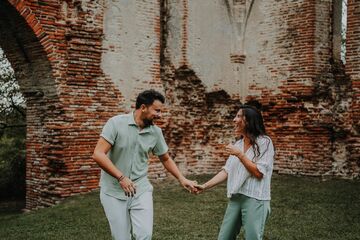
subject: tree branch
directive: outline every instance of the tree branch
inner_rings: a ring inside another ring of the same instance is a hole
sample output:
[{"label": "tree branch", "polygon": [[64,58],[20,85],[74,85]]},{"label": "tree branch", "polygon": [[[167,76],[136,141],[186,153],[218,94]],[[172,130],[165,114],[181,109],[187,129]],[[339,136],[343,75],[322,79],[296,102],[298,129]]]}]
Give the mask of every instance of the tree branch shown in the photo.
[{"label": "tree branch", "polygon": [[22,108],[21,108],[16,104],[14,102],[12,98],[10,99],[11,101],[11,105],[13,109],[14,109],[21,114],[23,118],[26,118],[26,112],[24,112]]}]

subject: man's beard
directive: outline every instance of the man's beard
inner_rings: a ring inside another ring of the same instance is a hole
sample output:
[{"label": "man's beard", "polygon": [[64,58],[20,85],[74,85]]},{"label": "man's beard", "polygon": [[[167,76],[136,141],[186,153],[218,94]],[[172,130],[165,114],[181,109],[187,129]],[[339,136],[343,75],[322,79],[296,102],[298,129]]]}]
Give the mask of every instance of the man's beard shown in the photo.
[{"label": "man's beard", "polygon": [[149,126],[154,125],[153,120],[151,119],[143,119],[144,127],[148,127]]}]

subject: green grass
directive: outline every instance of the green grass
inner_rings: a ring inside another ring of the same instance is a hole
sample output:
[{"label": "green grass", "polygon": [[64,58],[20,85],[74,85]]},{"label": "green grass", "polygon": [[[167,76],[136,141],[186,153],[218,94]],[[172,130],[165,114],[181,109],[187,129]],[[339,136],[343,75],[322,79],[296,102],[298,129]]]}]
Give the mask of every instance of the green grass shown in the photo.
[{"label": "green grass", "polygon": [[[265,239],[287,240],[294,239],[298,240],[302,239],[306,240],[311,239],[317,240],[324,239],[360,239],[360,181],[331,180],[323,182],[315,178],[283,176],[274,176],[272,187],[271,215],[265,230]],[[58,240],[83,239],[111,239],[107,222],[98,198],[98,191],[89,194],[73,197],[56,206],[28,213],[18,213],[7,210],[0,210],[0,239],[54,239]],[[154,205],[155,211],[153,240],[188,240],[203,239],[209,240],[216,239],[217,235],[227,203],[224,184],[198,196],[191,195],[180,188],[175,182],[168,181],[154,184]],[[210,176],[195,176],[194,178],[202,182]]]}]

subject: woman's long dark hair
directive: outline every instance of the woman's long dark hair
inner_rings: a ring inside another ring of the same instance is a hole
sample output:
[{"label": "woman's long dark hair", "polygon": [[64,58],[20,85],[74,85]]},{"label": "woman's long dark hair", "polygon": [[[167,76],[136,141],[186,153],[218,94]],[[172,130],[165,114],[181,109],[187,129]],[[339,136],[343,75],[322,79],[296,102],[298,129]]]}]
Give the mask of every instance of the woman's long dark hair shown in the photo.
[{"label": "woman's long dark hair", "polygon": [[[270,138],[266,136],[266,132],[261,112],[254,107],[249,105],[241,105],[239,110],[242,110],[242,113],[245,119],[245,132],[246,136],[250,139],[250,143],[252,147],[253,145],[254,156],[258,158],[260,157],[260,151],[259,146],[256,141],[257,138],[261,136],[265,136],[269,138],[267,149],[268,147],[270,143]],[[268,150],[266,149],[266,150],[263,154]]]}]

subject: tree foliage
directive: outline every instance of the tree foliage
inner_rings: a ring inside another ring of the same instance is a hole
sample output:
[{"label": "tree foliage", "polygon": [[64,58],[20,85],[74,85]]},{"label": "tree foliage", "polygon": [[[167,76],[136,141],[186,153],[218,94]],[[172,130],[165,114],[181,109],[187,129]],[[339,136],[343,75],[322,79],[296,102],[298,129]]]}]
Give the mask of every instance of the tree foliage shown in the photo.
[{"label": "tree foliage", "polygon": [[15,77],[14,72],[4,54],[0,48],[0,198],[19,197],[23,197],[25,192],[25,147],[26,125],[26,109],[25,100],[20,91],[19,86]]},{"label": "tree foliage", "polygon": [[3,134],[6,128],[23,127],[25,126],[25,119],[26,115],[25,110],[25,100],[20,91],[19,86],[15,77],[14,72],[4,54],[0,48],[0,136]]}]

